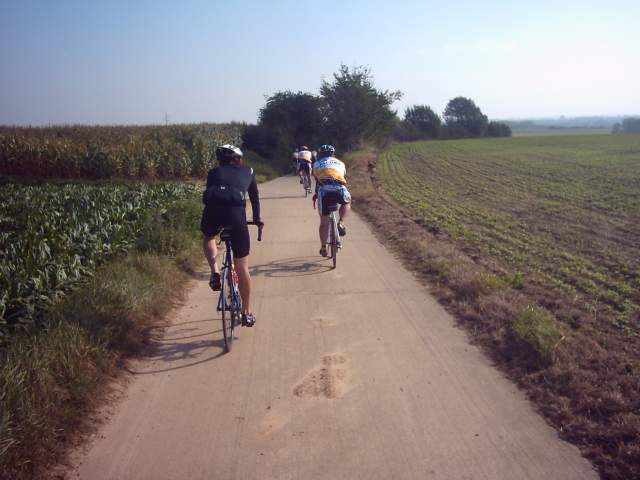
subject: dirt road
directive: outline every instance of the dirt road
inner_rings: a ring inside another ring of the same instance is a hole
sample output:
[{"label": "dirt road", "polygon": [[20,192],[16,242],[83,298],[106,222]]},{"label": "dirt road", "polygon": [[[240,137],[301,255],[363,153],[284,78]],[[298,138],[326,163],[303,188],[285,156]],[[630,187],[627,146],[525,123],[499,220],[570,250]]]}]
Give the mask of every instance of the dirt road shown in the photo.
[{"label": "dirt road", "polygon": [[135,364],[124,398],[115,406],[113,415],[78,459],[70,478],[97,479],[401,479],[586,479],[598,477],[576,448],[558,439],[519,391],[497,371],[455,326],[452,318],[407,271],[399,265],[355,214],[348,221],[348,234],[335,271],[329,270],[329,262],[318,257],[317,218],[296,179],[287,176],[261,186],[265,227],[264,242],[252,244],[253,304],[259,323],[252,329],[242,328],[230,354],[222,354],[222,335],[204,270],[182,306],[172,317],[171,324],[148,358]]}]

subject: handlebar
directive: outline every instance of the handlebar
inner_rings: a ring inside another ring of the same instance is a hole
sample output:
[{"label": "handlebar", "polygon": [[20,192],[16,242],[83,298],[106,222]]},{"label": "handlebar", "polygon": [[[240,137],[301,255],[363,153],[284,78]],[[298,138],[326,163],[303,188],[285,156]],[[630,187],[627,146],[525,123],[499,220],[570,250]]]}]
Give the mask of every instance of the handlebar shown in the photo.
[{"label": "handlebar", "polygon": [[258,227],[258,238],[257,236],[258,241],[261,241],[262,237],[262,232],[264,224],[265,223],[247,222],[247,225],[253,225]]}]

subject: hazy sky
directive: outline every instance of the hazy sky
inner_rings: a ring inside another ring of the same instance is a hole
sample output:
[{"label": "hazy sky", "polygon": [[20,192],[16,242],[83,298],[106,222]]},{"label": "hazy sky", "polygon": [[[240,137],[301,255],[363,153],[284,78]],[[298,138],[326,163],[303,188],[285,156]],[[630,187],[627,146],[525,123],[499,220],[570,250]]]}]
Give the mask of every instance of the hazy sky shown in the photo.
[{"label": "hazy sky", "polygon": [[459,95],[471,97],[490,118],[632,114],[640,114],[640,1],[491,1],[314,0],[144,1],[0,0],[0,124],[101,123],[162,123],[167,112],[170,122],[229,121],[233,120],[254,122],[265,96],[280,90],[318,92],[322,77],[328,80],[341,64],[370,66],[378,88],[404,91],[404,99],[394,105],[400,113],[412,104],[427,104],[441,113],[449,99]]}]

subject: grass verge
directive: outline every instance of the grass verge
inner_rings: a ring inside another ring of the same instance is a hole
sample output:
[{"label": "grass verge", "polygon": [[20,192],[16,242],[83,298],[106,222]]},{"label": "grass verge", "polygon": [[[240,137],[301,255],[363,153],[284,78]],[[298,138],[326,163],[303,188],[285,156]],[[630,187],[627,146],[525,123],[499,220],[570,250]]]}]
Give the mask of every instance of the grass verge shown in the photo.
[{"label": "grass verge", "polygon": [[554,426],[562,438],[576,444],[587,458],[594,462],[603,478],[620,480],[640,477],[640,385],[638,373],[640,367],[637,337],[626,335],[610,322],[602,322],[586,314],[580,298],[561,295],[517,271],[513,271],[476,250],[465,247],[428,220],[400,206],[386,193],[378,176],[377,151],[363,150],[347,156],[354,207],[369,222],[380,239],[421,279],[430,286],[433,293],[446,308],[453,313],[475,343],[480,344],[502,370],[524,389],[548,422]]},{"label": "grass verge", "polygon": [[67,442],[87,420],[87,415],[98,403],[107,378],[116,373],[118,362],[146,342],[149,329],[173,304],[180,295],[188,277],[186,273],[201,261],[197,224],[201,210],[199,199],[176,202],[167,209],[151,213],[146,220],[135,250],[106,263],[83,285],[54,304],[45,314],[39,328],[17,334],[0,354],[0,478],[24,479],[42,477],[46,464],[62,459]]}]

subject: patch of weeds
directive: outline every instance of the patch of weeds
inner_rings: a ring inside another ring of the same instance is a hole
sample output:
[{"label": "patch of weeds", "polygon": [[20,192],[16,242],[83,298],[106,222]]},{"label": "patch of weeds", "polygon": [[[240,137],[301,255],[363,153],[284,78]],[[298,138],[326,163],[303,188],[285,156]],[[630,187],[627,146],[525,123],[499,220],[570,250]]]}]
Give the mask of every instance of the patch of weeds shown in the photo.
[{"label": "patch of weeds", "polygon": [[522,289],[524,286],[524,276],[522,272],[516,272],[507,277],[506,280],[510,287],[516,289]]},{"label": "patch of weeds", "polygon": [[423,264],[423,271],[428,274],[434,275],[440,278],[446,278],[451,271],[451,265],[449,262],[439,259],[425,258]]},{"label": "patch of weeds", "polygon": [[508,281],[494,274],[490,273],[483,273],[485,272],[479,274],[479,280],[482,290],[486,292],[490,291],[503,289],[508,286]]},{"label": "patch of weeds", "polygon": [[513,334],[518,341],[530,348],[537,358],[542,364],[550,364],[554,362],[556,348],[563,338],[554,315],[544,308],[529,305],[525,307],[511,325],[511,329]]},{"label": "patch of weeds", "polygon": [[151,212],[145,221],[137,242],[137,247],[140,251],[153,253],[174,258],[179,253],[190,249],[190,246],[201,236],[198,228],[203,205],[197,200],[188,199],[176,202],[166,209]]}]

